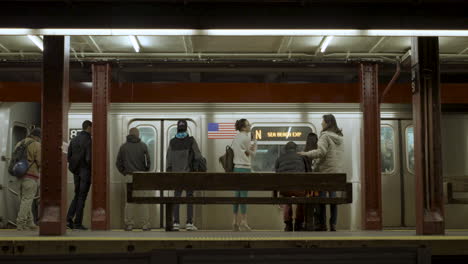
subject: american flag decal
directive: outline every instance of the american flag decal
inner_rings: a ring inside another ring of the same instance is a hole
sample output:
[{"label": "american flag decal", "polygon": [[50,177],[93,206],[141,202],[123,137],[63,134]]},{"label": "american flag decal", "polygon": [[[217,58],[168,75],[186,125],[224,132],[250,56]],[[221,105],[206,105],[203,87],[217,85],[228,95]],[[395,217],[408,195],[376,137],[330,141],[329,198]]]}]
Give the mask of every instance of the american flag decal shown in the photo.
[{"label": "american flag decal", "polygon": [[233,123],[208,123],[208,139],[232,139],[237,135],[237,131],[235,129],[235,124]]}]

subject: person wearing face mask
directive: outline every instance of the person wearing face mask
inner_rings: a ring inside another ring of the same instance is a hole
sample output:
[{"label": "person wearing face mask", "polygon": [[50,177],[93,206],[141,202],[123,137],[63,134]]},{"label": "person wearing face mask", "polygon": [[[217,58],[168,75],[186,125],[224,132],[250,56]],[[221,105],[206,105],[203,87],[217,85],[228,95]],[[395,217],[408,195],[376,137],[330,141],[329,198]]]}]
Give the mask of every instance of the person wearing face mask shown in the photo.
[{"label": "person wearing face mask", "polygon": [[[239,132],[235,137],[232,144],[232,148],[234,153],[234,157],[233,161],[234,165],[234,172],[245,173],[251,173],[251,159],[255,156],[256,148],[256,144],[251,144],[251,125],[247,119],[241,119],[236,121],[235,128]],[[252,231],[247,222],[247,206],[244,204],[234,204],[233,207],[233,231]],[[237,190],[239,191],[235,191],[235,197],[247,197],[248,191]]]},{"label": "person wearing face mask", "polygon": [[[323,115],[322,126],[322,131],[318,140],[317,149],[306,152],[299,152],[299,154],[307,156],[311,159],[318,160],[315,165],[318,172],[325,173],[340,173],[344,172],[343,167],[344,142],[342,130],[339,129],[335,118],[332,114]],[[325,205],[320,205],[318,214],[319,216],[319,223],[317,231],[327,231],[326,222],[326,210]],[[330,204],[331,217],[329,221],[330,227],[330,231],[336,231],[337,215],[337,204]],[[336,197],[336,192],[329,192],[329,196],[333,198]],[[322,197],[326,196],[326,192],[321,192],[320,195]]]}]

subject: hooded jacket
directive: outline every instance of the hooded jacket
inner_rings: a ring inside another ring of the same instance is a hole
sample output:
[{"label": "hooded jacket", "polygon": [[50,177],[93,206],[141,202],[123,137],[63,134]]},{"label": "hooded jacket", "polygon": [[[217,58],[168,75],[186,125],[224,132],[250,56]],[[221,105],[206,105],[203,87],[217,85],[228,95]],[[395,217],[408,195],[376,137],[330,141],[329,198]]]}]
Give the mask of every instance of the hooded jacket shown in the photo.
[{"label": "hooded jacket", "polygon": [[23,140],[17,143],[18,144],[14,147],[16,148],[20,146],[23,142],[27,144],[27,143],[31,142],[27,148],[27,159],[30,166],[27,172],[26,177],[37,179],[40,177],[41,161],[41,143],[33,138],[29,136]]},{"label": "hooded jacket", "polygon": [[197,143],[195,139],[191,136],[187,136],[183,138],[176,138],[171,139],[167,152],[166,159],[166,172],[193,172],[193,162],[196,160],[201,160],[202,156]]},{"label": "hooded jacket", "polygon": [[318,142],[318,149],[307,152],[305,155],[311,159],[319,159],[315,166],[319,172],[328,173],[340,173],[344,172],[343,167],[343,163],[344,143],[343,136],[337,134],[333,132],[327,131],[323,131],[320,136]]},{"label": "hooded jacket", "polygon": [[303,156],[297,154],[297,145],[293,142],[288,142],[285,147],[285,153],[280,156],[276,161],[275,166],[275,172],[306,172],[310,171],[310,167],[309,160]]},{"label": "hooded jacket", "polygon": [[116,165],[117,168],[121,174],[126,175],[138,171],[149,171],[151,164],[150,157],[148,151],[147,145],[138,137],[133,135],[127,135],[127,142],[123,144],[120,148],[117,156]]}]

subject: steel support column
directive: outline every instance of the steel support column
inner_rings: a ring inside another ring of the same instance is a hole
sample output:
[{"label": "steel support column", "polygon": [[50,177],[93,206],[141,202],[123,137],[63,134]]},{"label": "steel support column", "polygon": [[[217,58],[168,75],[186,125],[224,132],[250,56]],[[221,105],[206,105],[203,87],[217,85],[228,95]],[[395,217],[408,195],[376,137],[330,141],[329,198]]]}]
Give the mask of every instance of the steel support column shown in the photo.
[{"label": "steel support column", "polygon": [[367,230],[382,230],[381,172],[380,153],[380,111],[378,81],[378,64],[365,63],[360,65],[359,71],[361,92],[361,109],[363,113],[362,148],[362,170],[363,172],[361,181],[362,199],[362,229]]},{"label": "steel support column", "polygon": [[92,64],[93,85],[92,92],[93,116],[93,124],[92,131],[93,135],[92,154],[92,204],[91,227],[94,230],[110,230],[110,180],[108,170],[108,146],[107,142],[108,135],[107,120],[111,81],[111,68],[109,64]]},{"label": "steel support column", "polygon": [[43,55],[42,82],[42,160],[40,194],[40,235],[63,235],[66,231],[66,212],[67,188],[66,184],[67,174],[67,160],[66,156],[68,137],[69,84],[69,60],[70,40],[69,36],[44,36],[43,44],[44,48]]},{"label": "steel support column", "polygon": [[437,37],[412,37],[412,81],[413,103],[415,171],[416,183],[416,232],[421,235],[428,234],[444,234],[445,229],[444,210],[441,141],[441,113],[440,88],[439,50]]}]

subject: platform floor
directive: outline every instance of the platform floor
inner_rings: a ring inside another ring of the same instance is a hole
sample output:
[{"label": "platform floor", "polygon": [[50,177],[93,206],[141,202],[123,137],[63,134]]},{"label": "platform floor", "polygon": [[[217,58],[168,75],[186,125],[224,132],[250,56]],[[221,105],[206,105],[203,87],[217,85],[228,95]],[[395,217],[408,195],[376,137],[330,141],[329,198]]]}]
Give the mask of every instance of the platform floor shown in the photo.
[{"label": "platform floor", "polygon": [[166,232],[162,230],[154,230],[147,232],[139,230],[128,232],[122,230],[102,231],[76,231],[68,230],[65,236],[39,236],[37,231],[0,230],[0,254],[15,255],[58,254],[69,254],[142,252],[146,252],[156,249],[181,248],[288,248],[307,247],[320,248],[343,247],[400,247],[411,246],[431,248],[433,255],[468,255],[468,230],[448,230],[444,236],[417,236],[414,230],[366,231],[309,232],[294,232],[272,231],[267,230],[248,232],[216,231],[201,231],[189,232],[185,231],[173,232]]}]

